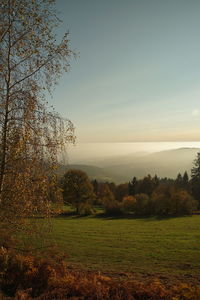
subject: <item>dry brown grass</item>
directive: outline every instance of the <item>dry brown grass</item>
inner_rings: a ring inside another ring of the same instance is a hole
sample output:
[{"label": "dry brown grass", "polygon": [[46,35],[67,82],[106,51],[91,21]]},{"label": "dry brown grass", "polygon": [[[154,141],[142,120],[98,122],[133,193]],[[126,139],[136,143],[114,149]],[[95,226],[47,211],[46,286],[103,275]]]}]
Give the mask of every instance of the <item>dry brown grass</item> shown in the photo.
[{"label": "dry brown grass", "polygon": [[172,285],[168,286],[157,279],[151,279],[151,281],[140,281],[132,279],[126,279],[122,280],[110,276],[106,276],[96,272],[86,272],[75,270],[68,268],[66,263],[61,259],[54,260],[52,259],[40,259],[11,252],[3,248],[0,252],[0,266],[1,270],[0,285],[1,289],[5,296],[10,297],[4,299],[28,300],[32,299],[43,300],[66,299],[81,300],[85,299],[98,300],[119,300],[123,299],[130,300],[192,300],[200,300],[200,286],[188,284],[183,282],[176,282]]}]

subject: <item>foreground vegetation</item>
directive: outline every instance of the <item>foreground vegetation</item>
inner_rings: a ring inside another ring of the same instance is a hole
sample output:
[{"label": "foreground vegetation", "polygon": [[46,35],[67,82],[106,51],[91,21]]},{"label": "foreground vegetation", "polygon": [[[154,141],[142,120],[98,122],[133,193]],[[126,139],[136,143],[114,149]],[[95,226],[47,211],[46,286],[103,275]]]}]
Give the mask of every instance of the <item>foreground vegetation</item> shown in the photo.
[{"label": "foreground vegetation", "polygon": [[61,260],[57,263],[49,259],[36,259],[31,256],[17,255],[3,249],[0,252],[1,275],[0,282],[2,290],[0,294],[1,299],[7,299],[26,300],[36,299],[39,300],[70,299],[77,300],[90,299],[121,300],[125,299],[134,300],[161,300],[159,299],[168,300],[172,299],[177,300],[185,299],[184,300],[199,299],[200,291],[200,287],[191,285],[187,283],[175,282],[171,285],[162,284],[160,280],[156,279],[149,281],[142,282],[131,278],[124,280],[115,279],[109,276],[102,275],[101,273],[76,271],[68,268],[65,262]]},{"label": "foreground vegetation", "polygon": [[72,217],[59,217],[53,219],[53,236],[60,250],[68,255],[67,261],[80,267],[104,271],[122,271],[129,272],[144,273],[157,276],[161,274],[165,276],[171,275],[189,278],[189,281],[200,276],[200,216],[196,215],[194,216],[166,219],[148,218],[144,219],[102,217],[100,214],[95,216],[85,217],[70,216]]}]

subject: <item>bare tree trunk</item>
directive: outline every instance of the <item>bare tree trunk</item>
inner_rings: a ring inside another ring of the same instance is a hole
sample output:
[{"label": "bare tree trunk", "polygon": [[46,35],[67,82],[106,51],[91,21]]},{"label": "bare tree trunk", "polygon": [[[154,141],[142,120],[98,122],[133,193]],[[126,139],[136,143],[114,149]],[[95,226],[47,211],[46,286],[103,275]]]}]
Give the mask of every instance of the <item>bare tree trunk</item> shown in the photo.
[{"label": "bare tree trunk", "polygon": [[[7,65],[7,78],[5,78],[6,84],[6,95],[5,112],[3,129],[2,133],[2,137],[1,152],[0,150],[1,155],[0,174],[0,203],[1,201],[1,195],[3,190],[4,180],[6,168],[7,147],[7,142],[8,124],[9,106],[10,90],[11,70],[10,62],[11,48],[11,30],[12,22],[10,16],[10,12],[9,15],[9,21],[8,40],[8,46]],[[9,1],[9,12],[10,10],[10,0]]]},{"label": "bare tree trunk", "polygon": [[8,108],[9,94],[7,94],[6,106],[5,119],[3,129],[3,133],[1,149],[1,157],[0,174],[0,194],[2,193],[3,189],[4,180],[5,174],[6,158],[7,154],[7,142],[8,118]]}]

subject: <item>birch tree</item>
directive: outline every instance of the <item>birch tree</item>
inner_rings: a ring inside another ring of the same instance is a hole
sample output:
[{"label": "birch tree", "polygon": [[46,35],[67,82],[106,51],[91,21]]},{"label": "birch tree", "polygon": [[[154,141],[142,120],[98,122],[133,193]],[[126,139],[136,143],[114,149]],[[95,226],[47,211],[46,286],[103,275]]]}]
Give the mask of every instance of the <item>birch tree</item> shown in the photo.
[{"label": "birch tree", "polygon": [[73,54],[69,47],[68,32],[58,41],[55,32],[60,23],[54,8],[55,0],[1,0],[0,7],[0,217],[2,222],[15,230],[20,227],[26,216],[33,216],[39,213],[46,214],[49,208],[49,190],[57,192],[55,185],[55,176],[54,171],[59,153],[63,148],[65,144],[74,141],[74,127],[70,120],[63,120],[54,109],[49,109],[45,96],[57,82],[62,73],[69,69],[69,58]]}]

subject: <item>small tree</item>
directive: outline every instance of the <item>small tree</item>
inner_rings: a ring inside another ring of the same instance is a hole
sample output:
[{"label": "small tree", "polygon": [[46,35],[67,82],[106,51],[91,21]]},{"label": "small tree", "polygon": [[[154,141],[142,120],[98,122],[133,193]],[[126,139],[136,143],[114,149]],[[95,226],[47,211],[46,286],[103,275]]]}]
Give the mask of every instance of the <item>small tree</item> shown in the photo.
[{"label": "small tree", "polygon": [[121,203],[117,202],[108,184],[106,183],[105,182],[102,186],[101,193],[101,202],[104,208],[106,213],[112,215],[116,215],[121,214]]},{"label": "small tree", "polygon": [[182,173],[178,173],[178,174],[175,180],[175,186],[179,188],[183,188],[183,178],[181,174]]},{"label": "small tree", "polygon": [[80,207],[84,208],[83,204],[92,204],[93,201],[95,196],[94,195],[93,187],[86,173],[80,170],[74,169],[69,169],[63,177],[61,185],[62,185],[64,203],[68,204],[68,203],[75,207],[77,213],[80,213]]},{"label": "small tree", "polygon": [[189,177],[187,171],[185,171],[183,175],[183,188],[187,190],[189,189]]},{"label": "small tree", "polygon": [[128,195],[130,196],[125,196],[123,199],[122,203],[122,207],[125,212],[135,212],[136,208],[136,198],[134,196]]},{"label": "small tree", "polygon": [[136,177],[132,177],[134,178],[130,181],[128,186],[129,190],[129,195],[135,196],[133,195],[137,194],[138,181]]},{"label": "small tree", "polygon": [[121,202],[125,196],[128,196],[129,192],[129,184],[127,183],[122,183],[124,184],[119,184],[116,188],[116,200]]}]

